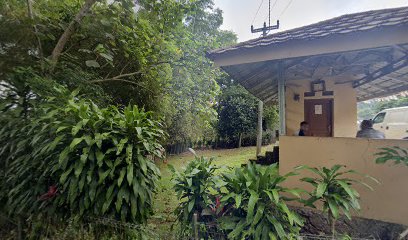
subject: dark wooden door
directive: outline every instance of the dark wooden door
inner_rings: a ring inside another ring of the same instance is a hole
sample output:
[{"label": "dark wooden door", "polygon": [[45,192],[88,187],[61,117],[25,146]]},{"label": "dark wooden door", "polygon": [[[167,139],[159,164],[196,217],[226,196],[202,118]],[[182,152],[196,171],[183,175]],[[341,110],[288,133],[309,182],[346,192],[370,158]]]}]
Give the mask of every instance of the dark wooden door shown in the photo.
[{"label": "dark wooden door", "polygon": [[329,137],[333,136],[333,99],[311,99],[304,101],[304,109],[305,117],[304,115],[305,121],[309,122],[309,133],[308,135],[312,136]]}]

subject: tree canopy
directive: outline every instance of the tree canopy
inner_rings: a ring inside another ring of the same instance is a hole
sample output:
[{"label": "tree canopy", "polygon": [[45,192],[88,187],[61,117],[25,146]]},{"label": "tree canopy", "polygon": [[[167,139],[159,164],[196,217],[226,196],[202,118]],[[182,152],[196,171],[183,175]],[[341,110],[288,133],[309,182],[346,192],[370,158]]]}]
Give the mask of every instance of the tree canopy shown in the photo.
[{"label": "tree canopy", "polygon": [[[223,19],[221,10],[215,8],[212,0],[181,1],[171,0],[160,1],[146,0],[135,2],[130,0],[100,1],[84,1],[66,0],[62,1],[40,0],[32,1],[32,15],[27,10],[26,2],[14,0],[0,3],[0,80],[8,86],[18,87],[20,92],[30,92],[36,83],[30,83],[30,75],[49,80],[42,88],[49,87],[47,91],[52,92],[53,83],[62,84],[72,90],[78,88],[85,89],[82,93],[96,101],[121,105],[135,104],[165,117],[168,130],[174,140],[197,138],[211,130],[212,122],[216,120],[216,113],[213,107],[219,88],[216,81],[220,73],[204,55],[209,50],[236,42],[236,36],[232,32],[220,30]],[[89,10],[84,13],[80,23],[76,24],[57,61],[53,56],[59,41],[87,3],[91,4]],[[15,74],[19,75],[19,85],[15,81]]]}]

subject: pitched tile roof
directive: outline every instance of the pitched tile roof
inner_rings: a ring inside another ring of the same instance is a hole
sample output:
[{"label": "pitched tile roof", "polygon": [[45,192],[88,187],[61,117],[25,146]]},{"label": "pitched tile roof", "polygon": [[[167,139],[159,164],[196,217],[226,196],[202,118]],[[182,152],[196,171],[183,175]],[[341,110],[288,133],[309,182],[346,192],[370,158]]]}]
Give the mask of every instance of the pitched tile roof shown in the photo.
[{"label": "pitched tile roof", "polygon": [[236,45],[224,48],[213,50],[209,52],[209,56],[242,49],[248,49],[261,46],[265,46],[282,43],[293,40],[308,40],[317,39],[337,34],[343,34],[357,32],[369,31],[375,28],[379,28],[389,26],[408,25],[408,7],[398,8],[377,10],[345,15],[313,24],[277,33],[240,43]]}]

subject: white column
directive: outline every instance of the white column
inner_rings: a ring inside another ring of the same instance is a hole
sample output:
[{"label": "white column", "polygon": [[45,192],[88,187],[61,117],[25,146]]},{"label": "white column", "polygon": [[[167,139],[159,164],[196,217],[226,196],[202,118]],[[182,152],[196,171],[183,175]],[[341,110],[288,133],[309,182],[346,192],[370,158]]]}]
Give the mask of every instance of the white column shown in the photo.
[{"label": "white column", "polygon": [[280,61],[278,65],[278,92],[279,112],[279,131],[280,135],[286,135],[286,124],[285,97],[285,81],[284,70],[284,66],[282,61]]},{"label": "white column", "polygon": [[259,99],[258,106],[258,127],[256,137],[256,156],[257,156],[261,155],[262,145],[262,124],[263,106],[263,102],[260,100]]},{"label": "white column", "polygon": [[260,100],[259,99],[258,106],[258,116],[257,133],[257,141],[256,156],[258,156],[261,154],[262,142],[262,125],[263,107],[263,102]]}]

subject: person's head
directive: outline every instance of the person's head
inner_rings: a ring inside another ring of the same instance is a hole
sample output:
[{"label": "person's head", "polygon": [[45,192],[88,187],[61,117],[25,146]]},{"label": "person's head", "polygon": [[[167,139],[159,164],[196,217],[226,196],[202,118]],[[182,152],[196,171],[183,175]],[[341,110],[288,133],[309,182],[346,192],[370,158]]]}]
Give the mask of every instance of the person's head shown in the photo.
[{"label": "person's head", "polygon": [[373,128],[373,124],[372,120],[364,120],[362,121],[360,126],[361,130],[369,129]]},{"label": "person's head", "polygon": [[300,129],[304,131],[308,131],[309,127],[309,124],[305,121],[304,121],[300,123]]}]

